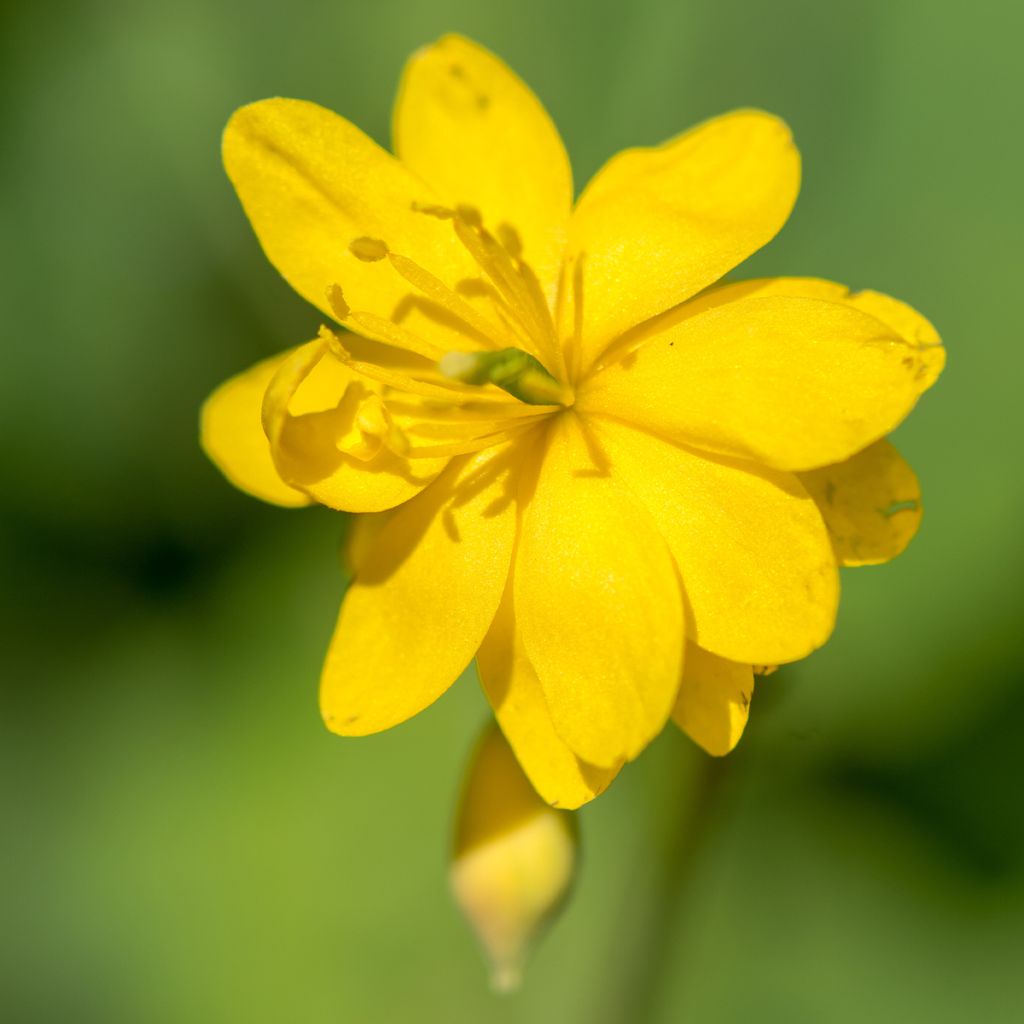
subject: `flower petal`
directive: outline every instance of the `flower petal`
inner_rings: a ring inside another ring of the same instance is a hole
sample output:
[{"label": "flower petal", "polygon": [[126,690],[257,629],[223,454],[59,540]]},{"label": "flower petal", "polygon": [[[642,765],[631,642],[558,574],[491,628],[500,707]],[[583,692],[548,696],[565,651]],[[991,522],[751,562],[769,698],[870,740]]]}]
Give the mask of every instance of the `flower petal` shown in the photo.
[{"label": "flower petal", "polygon": [[800,162],[787,125],[776,117],[756,110],[741,110],[708,121],[657,147],[628,150],[615,156],[592,180],[580,199],[570,225],[569,261],[582,266],[573,302],[566,306],[566,316],[575,317],[582,360],[578,365],[585,370],[611,340],[650,317],[672,307],[705,288],[769,241],[786,221],[799,189]]},{"label": "flower petal", "polygon": [[921,494],[916,475],[890,442],[883,440],[841,463],[800,474],[802,482],[818,505],[831,536],[836,555],[842,565],[853,566],[880,564],[898,556],[907,546],[917,531],[922,517]]},{"label": "flower petal", "polygon": [[577,392],[577,403],[582,409],[606,412],[687,443],[727,455],[753,459],[776,468],[801,471],[843,460],[891,431],[908,414],[918,398],[919,351],[882,322],[849,306],[822,300],[782,296],[754,297],[712,308],[665,330],[585,383]]},{"label": "flower petal", "polygon": [[683,647],[683,611],[677,575],[669,552],[649,515],[617,487],[597,453],[591,451],[579,419],[569,411],[554,419],[532,494],[524,480],[524,506],[514,582],[515,616],[528,657],[539,677],[556,731],[578,756],[592,764],[610,767],[635,757],[661,729],[671,709],[680,676]]},{"label": "flower petal", "polygon": [[556,732],[539,680],[526,654],[513,614],[512,586],[510,581],[493,623],[477,655],[480,679],[500,725],[522,768],[541,797],[552,806],[567,809],[575,809],[603,792],[618,772],[619,768],[599,768],[580,760]]},{"label": "flower petal", "polygon": [[568,158],[555,125],[535,95],[500,59],[479,45],[457,35],[449,35],[414,54],[405,67],[394,116],[394,148],[402,162],[423,178],[448,204],[474,206],[493,231],[506,224],[520,237],[523,255],[550,296],[558,279],[572,204],[572,179]]},{"label": "flower petal", "polygon": [[418,459],[411,462],[384,447],[370,459],[359,459],[338,449],[339,436],[346,431],[350,416],[346,415],[345,395],[351,385],[364,386],[364,380],[330,355],[322,341],[316,340],[296,349],[278,368],[266,390],[263,406],[264,427],[279,476],[330,508],[357,513],[377,512],[395,507],[421,492],[445,467],[447,459]]},{"label": "flower petal", "polygon": [[593,421],[593,430],[615,480],[632,492],[655,520],[678,565],[688,609],[688,637],[705,649],[738,662],[774,664],[800,659],[824,643],[833,629],[838,603],[838,576],[830,542],[817,507],[795,476],[746,463],[738,465],[691,451],[627,425],[603,418]]},{"label": "flower petal", "polygon": [[922,393],[935,383],[945,364],[945,351],[937,331],[930,321],[906,303],[876,291],[864,290],[850,295],[847,299],[848,303],[894,328],[902,337],[920,349],[920,362],[917,378],[918,390]]},{"label": "flower petal", "polygon": [[688,644],[683,679],[672,716],[677,725],[712,756],[724,756],[736,746],[746,726],[754,685],[753,668],[748,664],[741,664],[718,657],[692,644]]},{"label": "flower petal", "polygon": [[343,602],[321,678],[321,710],[329,730],[342,735],[364,735],[386,729],[413,716],[442,694],[472,659],[490,625],[504,589],[514,541],[516,519],[513,454],[507,446],[456,460],[429,489],[393,513],[364,560]]},{"label": "flower petal", "polygon": [[603,355],[602,362],[611,363],[626,352],[639,347],[647,340],[702,312],[746,298],[777,296],[813,298],[842,303],[865,313],[888,325],[908,343],[918,349],[920,363],[917,373],[917,389],[923,393],[935,382],[945,364],[945,352],[936,329],[925,317],[904,302],[872,290],[853,292],[844,285],[818,278],[778,277],[736,282],[715,286],[631,331]]},{"label": "flower petal", "polygon": [[417,210],[437,204],[437,197],[416,176],[349,122],[316,104],[290,99],[269,99],[236,110],[224,131],[223,150],[224,166],[269,259],[298,293],[331,317],[336,314],[327,298],[329,288],[340,284],[347,307],[390,320],[444,350],[474,346],[464,324],[415,289],[383,253],[389,251],[410,259],[450,287],[479,271],[456,239],[451,224]]},{"label": "flower petal", "polygon": [[223,383],[207,399],[202,407],[200,425],[201,443],[205,452],[232,484],[258,498],[285,507],[301,507],[311,504],[312,498],[283,481],[273,463],[269,443],[261,423],[261,406],[268,384],[289,353],[284,353],[261,362]]}]

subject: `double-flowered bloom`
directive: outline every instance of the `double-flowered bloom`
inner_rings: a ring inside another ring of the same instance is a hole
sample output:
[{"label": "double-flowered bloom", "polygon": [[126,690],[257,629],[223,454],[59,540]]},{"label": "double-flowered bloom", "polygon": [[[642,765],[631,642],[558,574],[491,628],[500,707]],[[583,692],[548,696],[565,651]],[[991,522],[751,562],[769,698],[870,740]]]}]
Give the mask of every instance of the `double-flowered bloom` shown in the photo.
[{"label": "double-flowered bloom", "polygon": [[343,736],[371,734],[406,720],[439,698],[473,658],[502,729],[535,788],[552,804],[574,808],[597,794],[672,718],[711,753],[726,753],[743,731],[756,667],[799,660],[824,643],[835,624],[839,566],[878,563],[899,554],[918,527],[921,500],[914,474],[886,439],[942,370],[943,350],[931,324],[898,300],[816,279],[784,278],[718,285],[721,277],[777,234],[800,187],[800,160],[785,123],[757,110],[738,111],[706,122],[660,146],[622,152],[602,168],[575,203],[568,159],[555,127],[534,95],[493,55],[460,37],[448,37],[412,56],[404,75],[394,119],[394,157],[341,117],[311,103],[274,98],[238,110],[224,133],[225,166],[268,257],[295,289],[346,331],[323,327],[318,337],[223,384],[203,408],[205,449],[235,484],[268,501],[368,513],[353,551],[354,570],[323,670],[321,704],[327,727]]}]

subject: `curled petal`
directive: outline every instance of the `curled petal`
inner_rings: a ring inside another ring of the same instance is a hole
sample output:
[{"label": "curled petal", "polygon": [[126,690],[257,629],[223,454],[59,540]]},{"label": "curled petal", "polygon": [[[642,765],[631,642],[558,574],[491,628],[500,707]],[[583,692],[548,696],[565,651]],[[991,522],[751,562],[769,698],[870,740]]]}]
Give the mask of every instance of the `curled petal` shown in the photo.
[{"label": "curled petal", "polygon": [[234,485],[254,496],[271,503],[287,507],[300,507],[311,504],[312,498],[283,480],[275,467],[269,442],[261,424],[261,408],[266,388],[289,353],[285,353],[261,362],[225,382],[208,397],[202,408],[200,429],[202,446],[208,456]]},{"label": "curled petal", "polygon": [[403,457],[394,437],[396,424],[381,415],[380,398],[363,377],[333,357],[324,342],[319,339],[297,349],[278,368],[267,389],[263,404],[263,421],[277,471],[283,479],[329,507],[350,512],[376,512],[395,507],[419,493],[445,467],[446,459],[423,459],[413,462]]}]

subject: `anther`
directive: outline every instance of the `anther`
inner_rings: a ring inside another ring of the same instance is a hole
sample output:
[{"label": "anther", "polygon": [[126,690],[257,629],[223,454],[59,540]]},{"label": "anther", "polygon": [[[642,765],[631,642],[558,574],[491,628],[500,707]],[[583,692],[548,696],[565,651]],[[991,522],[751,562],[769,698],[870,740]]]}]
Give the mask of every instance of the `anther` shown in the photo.
[{"label": "anther", "polygon": [[483,222],[481,212],[475,207],[465,204],[461,204],[456,207],[455,213],[456,217],[471,227],[478,229],[482,228]]},{"label": "anther", "polygon": [[512,225],[506,223],[498,224],[497,233],[498,241],[513,259],[517,260],[521,259],[522,253],[522,243],[519,234]]},{"label": "anther", "polygon": [[415,212],[420,213],[443,220],[451,220],[455,215],[455,211],[450,208],[435,204],[425,204],[413,201],[410,208]]},{"label": "anther", "polygon": [[349,245],[349,251],[358,259],[364,262],[377,262],[385,258],[388,254],[388,245],[382,240],[364,236],[352,240]]},{"label": "anther", "polygon": [[336,283],[329,286],[327,293],[328,302],[332,311],[339,320],[343,322],[349,317],[351,310],[345,301],[343,292],[340,286]]}]

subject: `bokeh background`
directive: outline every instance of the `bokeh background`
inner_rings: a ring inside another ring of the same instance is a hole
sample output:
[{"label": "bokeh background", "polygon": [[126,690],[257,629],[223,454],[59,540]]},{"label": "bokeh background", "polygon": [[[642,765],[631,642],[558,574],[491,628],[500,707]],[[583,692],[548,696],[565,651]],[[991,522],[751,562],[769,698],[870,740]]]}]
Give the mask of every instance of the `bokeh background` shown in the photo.
[{"label": "bokeh background", "polygon": [[[999,0],[859,0],[858,4],[727,0],[322,1],[95,0],[0,7],[2,356],[0,387],[2,629],[0,1017],[10,1022],[294,1022],[1017,1021],[1024,1019],[1024,695],[1021,646],[1024,497],[1021,321],[1022,7]],[[743,272],[815,274],[900,295],[933,318],[950,349],[947,373],[896,437],[924,484],[927,514],[919,538],[895,564],[847,573],[836,638],[821,654],[760,684],[750,727],[691,837],[685,824],[702,755],[672,730],[581,816],[586,862],[571,906],[536,954],[521,995],[492,997],[475,943],[447,897],[445,868],[458,775],[487,709],[471,674],[423,716],[383,736],[343,742],[320,727],[316,677],[344,583],[337,556],[343,516],[267,508],[233,490],[201,456],[196,434],[199,403],[222,378],[314,332],[318,319],[266,264],[219,165],[219,131],[235,106],[273,94],[307,97],[339,110],[384,142],[400,64],[411,50],[450,29],[465,32],[500,52],[536,89],[561,126],[581,185],[614,150],[657,140],[736,105],[761,105],[789,119],[805,157],[805,187],[790,225]]]}]

